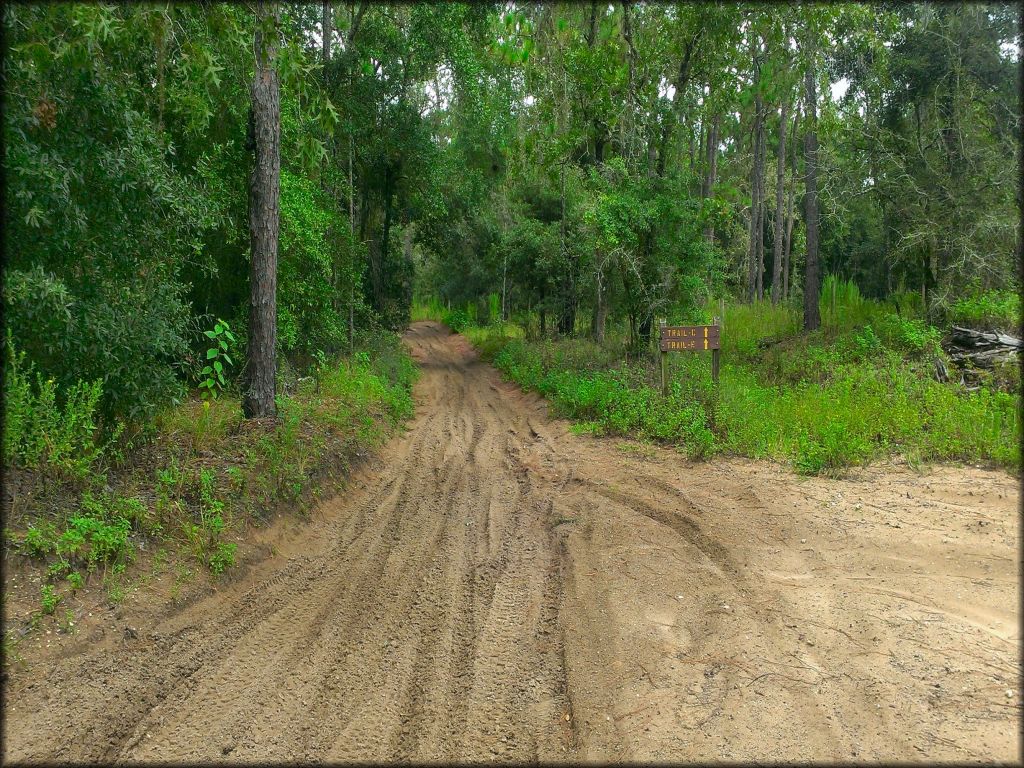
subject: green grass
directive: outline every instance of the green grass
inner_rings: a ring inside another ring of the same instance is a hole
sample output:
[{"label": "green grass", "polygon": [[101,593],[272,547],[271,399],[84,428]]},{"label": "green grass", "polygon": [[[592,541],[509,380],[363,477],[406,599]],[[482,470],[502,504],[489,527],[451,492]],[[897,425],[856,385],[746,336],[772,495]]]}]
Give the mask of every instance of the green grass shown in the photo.
[{"label": "green grass", "polygon": [[692,457],[704,457],[721,453],[786,461],[805,474],[838,474],[848,467],[899,454],[915,459],[981,462],[1019,470],[1021,433],[1017,392],[985,388],[971,392],[955,384],[942,384],[932,377],[934,358],[942,355],[938,331],[919,319],[896,314],[889,305],[867,300],[837,283],[835,305],[828,298],[831,317],[819,332],[801,334],[798,309],[764,303],[726,307],[719,388],[712,386],[709,355],[683,354],[669,355],[670,394],[662,396],[655,361],[625,362],[619,345],[601,346],[584,339],[530,341],[506,328],[471,328],[465,335],[510,379],[549,398],[557,414],[575,420],[582,431],[633,436],[677,445]]}]

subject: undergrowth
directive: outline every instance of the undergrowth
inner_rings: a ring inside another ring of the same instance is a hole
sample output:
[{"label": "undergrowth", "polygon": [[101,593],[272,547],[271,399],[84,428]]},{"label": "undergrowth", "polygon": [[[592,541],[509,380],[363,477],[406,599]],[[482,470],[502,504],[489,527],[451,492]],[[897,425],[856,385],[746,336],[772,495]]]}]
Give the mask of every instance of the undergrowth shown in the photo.
[{"label": "undergrowth", "polygon": [[265,520],[279,504],[304,506],[347,467],[350,460],[382,442],[391,430],[415,412],[411,391],[419,371],[394,333],[363,338],[353,357],[329,361],[322,357],[292,390],[279,384],[278,418],[274,424],[249,425],[242,417],[239,395],[229,390],[205,401],[196,396],[161,413],[127,446],[120,427],[105,430],[95,414],[103,390],[100,382],[82,383],[65,392],[34,374],[8,340],[6,354],[4,460],[7,473],[17,473],[22,490],[8,506],[5,546],[46,573],[39,611],[49,616],[60,602],[94,580],[103,584],[112,603],[124,598],[123,575],[141,550],[173,546],[183,557],[219,576],[237,563],[237,539],[246,526]]},{"label": "undergrowth", "polygon": [[[942,355],[939,331],[906,309],[898,314],[893,305],[865,300],[847,286],[826,281],[822,304],[823,329],[810,334],[801,334],[799,309],[765,302],[727,307],[722,331],[722,363],[718,388],[710,380],[710,355],[676,354],[668,357],[669,395],[662,396],[655,353],[638,361],[625,359],[623,342],[613,331],[603,346],[582,338],[530,341],[504,327],[472,327],[465,334],[508,378],[547,397],[558,415],[581,422],[577,428],[601,434],[631,435],[673,444],[695,458],[721,453],[787,461],[804,474],[838,474],[851,466],[899,454],[916,461],[947,460],[987,463],[1019,470],[1021,429],[1017,392],[982,387],[976,391],[934,379],[934,359]],[[704,322],[721,309],[709,305]]]}]

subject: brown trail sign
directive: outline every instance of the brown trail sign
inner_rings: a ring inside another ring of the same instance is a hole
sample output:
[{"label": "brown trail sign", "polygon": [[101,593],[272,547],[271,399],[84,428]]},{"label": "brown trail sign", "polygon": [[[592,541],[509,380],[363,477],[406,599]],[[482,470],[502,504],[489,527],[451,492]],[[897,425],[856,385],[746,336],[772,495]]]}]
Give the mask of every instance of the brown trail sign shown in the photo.
[{"label": "brown trail sign", "polygon": [[720,346],[720,330],[718,325],[706,325],[702,326],[661,326],[660,347],[661,352],[681,351],[718,350]]},{"label": "brown trail sign", "polygon": [[715,317],[712,325],[688,326],[667,326],[663,320],[659,322],[662,384],[663,395],[668,395],[668,388],[666,364],[666,354],[671,351],[712,351],[712,380],[717,385],[719,376],[720,332],[719,318]]}]

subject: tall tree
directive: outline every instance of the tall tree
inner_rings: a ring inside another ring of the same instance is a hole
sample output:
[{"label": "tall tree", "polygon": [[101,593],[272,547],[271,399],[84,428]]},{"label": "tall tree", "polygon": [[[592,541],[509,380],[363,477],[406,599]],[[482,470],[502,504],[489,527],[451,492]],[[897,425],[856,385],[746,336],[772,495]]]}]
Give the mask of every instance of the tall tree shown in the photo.
[{"label": "tall tree", "polygon": [[771,289],[771,302],[776,305],[781,297],[782,281],[784,225],[786,146],[786,131],[788,116],[788,99],[784,95],[780,109],[779,134],[777,153],[776,192],[776,202],[774,222],[773,251],[773,275]]},{"label": "tall tree", "polygon": [[816,46],[813,34],[807,34],[806,55],[805,88],[806,116],[805,145],[805,196],[804,200],[806,231],[806,254],[804,288],[804,330],[816,330],[820,325],[819,295],[820,291],[820,280],[818,254],[819,220],[817,189],[817,172],[818,150],[816,92],[816,69],[815,62]]},{"label": "tall tree", "polygon": [[761,273],[763,269],[762,245],[763,241],[763,226],[762,213],[763,207],[762,192],[763,160],[762,156],[764,107],[761,82],[761,62],[755,39],[751,44],[753,67],[753,88],[755,93],[753,123],[751,134],[752,155],[750,176],[751,198],[748,257],[747,295],[750,302],[760,298]]},{"label": "tall tree", "polygon": [[258,418],[276,415],[275,393],[277,310],[276,302],[280,188],[280,86],[275,66],[279,17],[276,4],[260,2],[257,7],[258,18],[254,42],[256,56],[254,77],[250,88],[252,144],[255,154],[249,189],[249,220],[251,251],[250,292],[251,297],[248,335],[248,355],[242,405],[246,418]]}]

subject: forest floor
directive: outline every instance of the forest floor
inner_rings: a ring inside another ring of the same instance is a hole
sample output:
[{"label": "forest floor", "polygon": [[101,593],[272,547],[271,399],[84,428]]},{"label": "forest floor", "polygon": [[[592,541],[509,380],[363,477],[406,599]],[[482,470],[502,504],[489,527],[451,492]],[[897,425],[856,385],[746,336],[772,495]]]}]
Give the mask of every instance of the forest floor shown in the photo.
[{"label": "forest floor", "polygon": [[970,468],[872,465],[841,480],[798,477],[780,465],[736,459],[692,462],[672,450],[626,440],[572,434],[567,423],[548,419],[545,402],[502,380],[464,341],[437,323],[421,322],[405,336],[423,370],[412,427],[354,474],[346,492],[320,505],[311,525],[283,518],[257,535],[271,555],[242,569],[236,578],[177,607],[168,607],[154,581],[150,597],[88,619],[68,642],[31,646],[4,686],[4,761],[272,761],[276,760],[471,761],[1015,761],[1020,759],[1018,480],[1008,473]]}]

